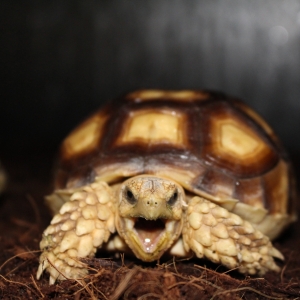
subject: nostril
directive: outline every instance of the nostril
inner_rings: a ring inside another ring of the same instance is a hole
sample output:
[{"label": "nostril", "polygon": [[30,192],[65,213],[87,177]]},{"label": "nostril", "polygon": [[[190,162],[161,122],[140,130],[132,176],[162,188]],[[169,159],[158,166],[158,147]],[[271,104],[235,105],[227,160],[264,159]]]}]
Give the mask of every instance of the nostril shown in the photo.
[{"label": "nostril", "polygon": [[148,206],[158,206],[158,201],[148,200],[146,202],[147,207]]}]

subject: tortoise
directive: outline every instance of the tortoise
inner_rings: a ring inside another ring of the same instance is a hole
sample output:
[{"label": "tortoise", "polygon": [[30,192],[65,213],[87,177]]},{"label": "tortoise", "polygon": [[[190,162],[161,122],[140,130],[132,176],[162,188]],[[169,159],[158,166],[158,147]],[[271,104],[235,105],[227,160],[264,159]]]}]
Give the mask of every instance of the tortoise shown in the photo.
[{"label": "tortoise", "polygon": [[286,154],[274,132],[261,117],[241,101],[221,93],[202,90],[139,90],[113,100],[81,124],[63,142],[59,153],[54,182],[54,191],[46,200],[54,215],[50,225],[44,232],[40,245],[42,251],[37,276],[38,280],[45,269],[50,275],[50,285],[58,280],[83,278],[88,272],[87,266],[81,258],[94,257],[97,249],[131,253],[141,260],[148,262],[159,260],[163,254],[181,257],[186,257],[193,254],[242,273],[261,276],[270,270],[280,271],[273,258],[283,259],[283,255],[271,243],[296,217],[293,205],[296,196],[293,174]]}]

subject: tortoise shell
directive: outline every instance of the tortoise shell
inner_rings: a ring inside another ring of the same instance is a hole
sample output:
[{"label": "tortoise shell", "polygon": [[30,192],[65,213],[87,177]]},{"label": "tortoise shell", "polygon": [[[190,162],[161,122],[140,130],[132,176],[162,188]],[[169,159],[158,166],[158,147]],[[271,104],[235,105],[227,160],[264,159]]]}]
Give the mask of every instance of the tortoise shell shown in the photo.
[{"label": "tortoise shell", "polygon": [[[188,193],[199,195],[221,205],[255,224],[257,228],[272,237],[277,236],[280,230],[292,220],[293,211],[292,202],[295,195],[291,171],[286,155],[273,131],[262,118],[242,102],[219,93],[203,91],[177,91],[143,90],[128,94],[113,101],[93,115],[75,129],[64,141],[61,147],[54,188],[77,187],[93,182],[97,176],[111,185],[137,174],[154,174],[174,180],[182,185]],[[277,223],[270,222],[269,218],[278,219]]]}]

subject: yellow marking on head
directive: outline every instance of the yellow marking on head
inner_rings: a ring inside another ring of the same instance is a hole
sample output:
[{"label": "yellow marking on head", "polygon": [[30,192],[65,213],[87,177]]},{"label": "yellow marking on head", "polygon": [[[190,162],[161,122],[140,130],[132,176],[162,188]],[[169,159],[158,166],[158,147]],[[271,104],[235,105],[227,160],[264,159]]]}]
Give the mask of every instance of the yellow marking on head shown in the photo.
[{"label": "yellow marking on head", "polygon": [[119,138],[117,143],[120,144],[141,140],[147,143],[156,143],[165,142],[173,144],[181,145],[183,142],[183,134],[184,129],[183,124],[183,115],[178,113],[174,114],[167,112],[147,112],[143,111],[132,114],[127,121],[124,127],[125,129]]},{"label": "yellow marking on head", "polygon": [[[166,218],[174,220],[180,220],[182,212],[182,205],[184,202],[184,191],[180,186],[173,181],[155,176],[147,175],[139,175],[129,179],[122,184],[122,199],[119,206],[119,212],[122,217],[142,217],[149,220],[155,220],[161,218]],[[126,201],[126,192],[128,188],[130,190],[137,202],[134,206]],[[177,195],[179,200],[171,207],[173,208],[168,207],[167,202],[175,192]]]},{"label": "yellow marking on head", "polygon": [[152,199],[156,201],[161,201],[165,202],[177,189],[177,185],[173,182],[166,179],[162,179],[157,177],[152,177],[147,175],[145,176],[142,175],[132,179],[129,179],[127,185],[132,190],[139,200],[146,200],[147,201]]}]

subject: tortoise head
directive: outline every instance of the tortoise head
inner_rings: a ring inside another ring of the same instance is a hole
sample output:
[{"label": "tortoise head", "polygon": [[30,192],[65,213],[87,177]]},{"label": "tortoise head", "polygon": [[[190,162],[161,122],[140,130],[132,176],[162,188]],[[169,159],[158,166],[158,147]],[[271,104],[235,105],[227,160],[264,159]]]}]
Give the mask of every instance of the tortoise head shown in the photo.
[{"label": "tortoise head", "polygon": [[153,261],[160,258],[162,254],[166,252],[178,238],[181,233],[183,221],[183,212],[186,206],[185,199],[185,195],[182,187],[173,181],[151,175],[141,175],[126,180],[121,186],[119,193],[119,200],[117,214],[116,226],[120,236],[124,239],[137,257],[144,261]]}]

